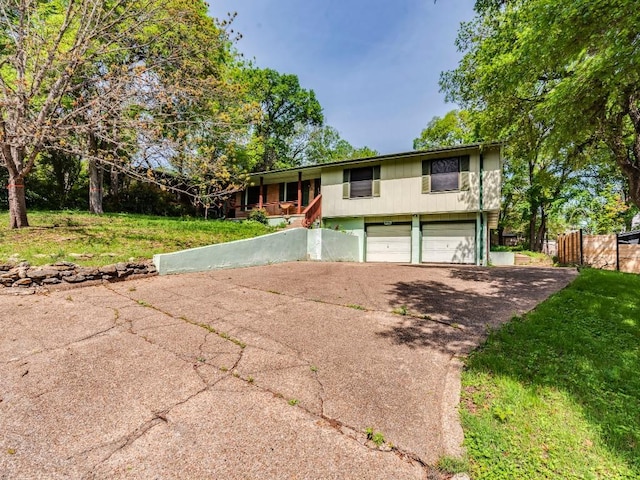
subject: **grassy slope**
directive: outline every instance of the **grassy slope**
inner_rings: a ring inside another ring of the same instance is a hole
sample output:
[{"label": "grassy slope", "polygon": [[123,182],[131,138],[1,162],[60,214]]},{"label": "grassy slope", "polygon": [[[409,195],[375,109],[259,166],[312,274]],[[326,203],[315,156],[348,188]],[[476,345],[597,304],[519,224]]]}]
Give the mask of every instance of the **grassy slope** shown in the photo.
[{"label": "grassy slope", "polygon": [[568,287],[540,305],[523,319],[516,319],[491,335],[484,348],[469,357],[463,377],[462,417],[472,476],[476,479],[527,478],[640,478],[640,276],[595,270],[583,270],[578,278]]},{"label": "grassy slope", "polygon": [[[26,260],[35,266],[62,260],[70,261],[83,265],[103,265],[121,261],[149,259],[156,253],[163,253],[200,246],[262,235],[275,230],[255,222],[242,222],[210,221],[125,214],[106,214],[102,216],[94,216],[84,213],[66,211],[62,212],[29,212],[30,228],[17,230],[8,229],[8,213],[0,213],[0,263],[7,261],[10,256],[17,254],[17,258]],[[89,254],[90,258],[79,258],[71,254]]]}]

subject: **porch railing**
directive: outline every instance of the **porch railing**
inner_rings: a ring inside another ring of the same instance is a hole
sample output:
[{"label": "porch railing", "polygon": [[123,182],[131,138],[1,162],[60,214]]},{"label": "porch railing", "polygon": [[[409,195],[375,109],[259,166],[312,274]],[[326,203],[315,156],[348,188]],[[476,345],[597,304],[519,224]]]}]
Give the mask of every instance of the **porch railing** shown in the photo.
[{"label": "porch railing", "polygon": [[321,217],[321,203],[322,195],[320,194],[314,198],[310,204],[306,207],[302,213],[304,216],[302,223],[303,227],[309,228],[317,219]]}]

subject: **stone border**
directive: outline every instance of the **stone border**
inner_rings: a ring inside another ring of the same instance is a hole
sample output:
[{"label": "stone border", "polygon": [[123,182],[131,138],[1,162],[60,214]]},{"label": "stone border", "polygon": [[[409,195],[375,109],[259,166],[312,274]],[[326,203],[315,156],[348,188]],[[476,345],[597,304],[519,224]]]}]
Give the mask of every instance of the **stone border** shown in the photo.
[{"label": "stone border", "polygon": [[133,277],[157,275],[157,270],[151,261],[146,262],[125,262],[99,267],[83,267],[70,262],[57,262],[53,264],[39,267],[33,267],[27,262],[22,262],[18,264],[0,264],[0,293],[20,293],[20,289],[32,292],[34,287],[46,287],[85,284],[90,283],[122,281],[129,277]]}]

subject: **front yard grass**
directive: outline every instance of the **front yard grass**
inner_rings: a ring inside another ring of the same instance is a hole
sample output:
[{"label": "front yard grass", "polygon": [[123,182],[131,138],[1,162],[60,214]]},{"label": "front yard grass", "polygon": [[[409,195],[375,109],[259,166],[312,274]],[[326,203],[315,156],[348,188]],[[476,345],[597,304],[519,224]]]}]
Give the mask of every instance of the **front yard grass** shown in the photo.
[{"label": "front yard grass", "polygon": [[475,479],[551,478],[586,479],[640,478],[640,275],[587,269],[569,286],[538,306],[535,310],[492,333],[484,346],[468,358],[463,377],[461,412],[471,476]]},{"label": "front yard grass", "polygon": [[0,264],[10,260],[25,260],[36,266],[63,260],[86,266],[98,266],[121,262],[151,259],[154,254],[174,251],[258,236],[275,231],[275,229],[254,221],[240,222],[161,217],[129,214],[106,214],[99,216],[73,211],[29,211],[30,228],[12,230],[8,228],[9,221],[8,212],[0,213]]}]

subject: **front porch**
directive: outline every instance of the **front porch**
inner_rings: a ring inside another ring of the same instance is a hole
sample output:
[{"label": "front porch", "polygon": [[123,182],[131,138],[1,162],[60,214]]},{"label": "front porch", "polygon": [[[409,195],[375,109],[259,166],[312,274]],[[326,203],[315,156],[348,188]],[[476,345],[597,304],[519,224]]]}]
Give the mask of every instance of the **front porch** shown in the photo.
[{"label": "front porch", "polygon": [[229,217],[240,219],[247,218],[254,209],[262,210],[266,213],[270,224],[278,224],[284,222],[294,225],[309,227],[321,217],[321,181],[318,172],[305,172],[304,177],[302,171],[290,172],[266,172],[252,177],[251,182],[247,189],[237,193],[229,211]]}]

